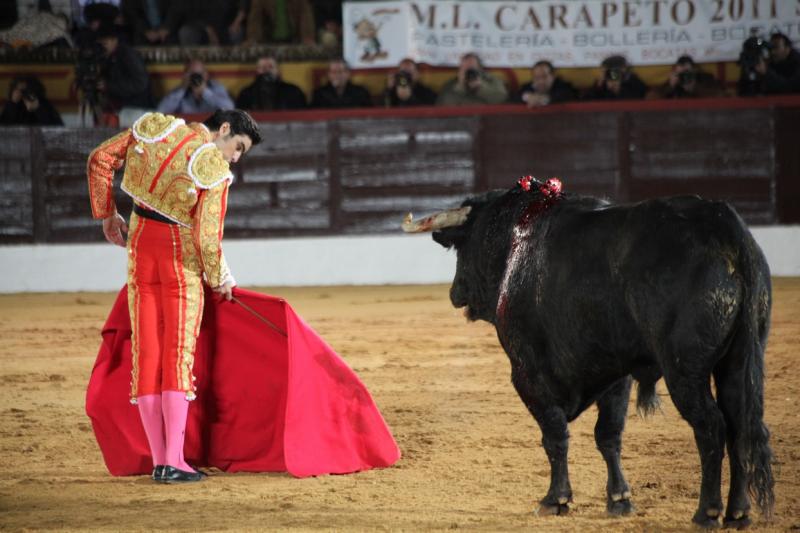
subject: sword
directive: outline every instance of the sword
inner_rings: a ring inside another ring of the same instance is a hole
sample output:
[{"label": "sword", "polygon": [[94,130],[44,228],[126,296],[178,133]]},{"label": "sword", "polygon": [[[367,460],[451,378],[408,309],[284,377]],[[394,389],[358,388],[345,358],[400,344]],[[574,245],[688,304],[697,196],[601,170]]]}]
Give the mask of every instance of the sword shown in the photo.
[{"label": "sword", "polygon": [[269,320],[250,307],[235,296],[232,296],[232,301],[238,304],[247,311],[266,324],[271,328],[285,337],[289,338],[288,337],[287,333],[274,324]]}]

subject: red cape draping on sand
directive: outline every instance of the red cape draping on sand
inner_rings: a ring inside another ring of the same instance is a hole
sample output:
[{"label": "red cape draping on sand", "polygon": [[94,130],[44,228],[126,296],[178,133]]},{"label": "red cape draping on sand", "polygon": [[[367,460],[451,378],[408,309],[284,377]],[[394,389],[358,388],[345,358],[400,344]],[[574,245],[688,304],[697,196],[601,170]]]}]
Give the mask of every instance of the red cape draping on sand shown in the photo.
[{"label": "red cape draping on sand", "polygon": [[[190,404],[184,453],[189,463],[199,466],[213,466],[228,472],[268,472],[287,471],[297,477],[334,473],[345,473],[393,465],[401,453],[365,386],[340,357],[282,299],[236,288],[235,296],[289,335],[285,337],[234,302],[217,302],[208,292],[194,366],[198,398]],[[131,371],[130,340],[131,333],[126,288],[122,288],[103,329],[103,340],[87,389],[86,408],[109,472],[114,475],[150,474],[153,466],[137,408],[129,402]]]}]

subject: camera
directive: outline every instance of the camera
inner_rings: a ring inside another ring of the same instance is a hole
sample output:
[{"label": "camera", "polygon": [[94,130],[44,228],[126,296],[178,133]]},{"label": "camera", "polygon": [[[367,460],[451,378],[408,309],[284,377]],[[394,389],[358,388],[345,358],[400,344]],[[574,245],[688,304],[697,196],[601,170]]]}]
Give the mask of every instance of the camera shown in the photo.
[{"label": "camera", "polygon": [[472,68],[469,69],[465,71],[465,80],[468,82],[472,82],[480,78],[481,75],[479,70]]},{"label": "camera", "polygon": [[681,85],[687,85],[692,83],[696,81],[696,72],[689,70],[683,71],[678,74],[678,83]]},{"label": "camera", "polygon": [[82,97],[82,103],[93,109],[99,102],[99,95],[97,87],[102,78],[103,70],[103,56],[104,52],[102,46],[96,43],[80,48],[77,55],[77,60],[75,68],[75,82],[81,93]]},{"label": "camera", "polygon": [[758,78],[758,74],[755,69],[758,64],[762,61],[768,61],[771,47],[769,42],[757,36],[752,36],[744,41],[738,62],[744,77],[749,81],[754,81]]},{"label": "camera", "polygon": [[610,68],[605,71],[604,77],[606,81],[621,81],[623,77],[624,73],[623,69],[619,68]]},{"label": "camera", "polygon": [[268,84],[272,84],[276,82],[278,78],[272,73],[270,72],[266,72],[258,76],[259,82]]},{"label": "camera", "polygon": [[198,73],[192,73],[189,77],[189,83],[191,87],[197,87],[201,86],[204,82],[204,78],[202,74]]},{"label": "camera", "polygon": [[36,100],[38,98],[36,94],[30,87],[25,87],[21,92],[22,99],[32,102]]},{"label": "camera", "polygon": [[412,85],[412,79],[411,75],[407,72],[403,71],[397,71],[394,76],[394,82],[396,87],[406,87]]}]

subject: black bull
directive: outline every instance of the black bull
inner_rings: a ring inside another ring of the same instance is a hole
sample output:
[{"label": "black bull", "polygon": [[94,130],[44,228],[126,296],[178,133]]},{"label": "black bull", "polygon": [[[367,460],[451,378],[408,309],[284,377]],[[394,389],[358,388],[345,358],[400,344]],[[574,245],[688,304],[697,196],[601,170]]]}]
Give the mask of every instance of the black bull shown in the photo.
[{"label": "black bull", "polygon": [[[607,510],[614,515],[632,512],[631,493],[620,466],[621,440],[633,378],[638,382],[638,408],[646,414],[657,408],[656,382],[663,376],[675,407],[693,429],[703,469],[699,505],[693,521],[705,527],[715,527],[722,512],[721,471],[726,442],[730,459],[731,481],[724,521],[727,526],[748,526],[751,494],[765,517],[770,516],[774,500],[768,428],[763,424],[763,369],[771,306],[771,286],[767,261],[745,225],[729,205],[690,197],[659,199],[628,205],[609,205],[596,199],[566,195],[546,196],[538,190],[525,191],[519,186],[507,191],[496,191],[464,201],[462,209],[443,213],[412,224],[410,215],[404,224],[405,231],[432,231],[436,243],[457,249],[457,268],[450,294],[454,307],[465,307],[468,318],[493,323],[511,362],[512,381],[520,397],[541,428],[542,442],[551,466],[551,484],[539,507],[539,513],[564,514],[572,497],[567,464],[568,424],[595,402],[599,412],[594,432],[596,444],[608,467]],[[455,211],[459,219],[442,222]],[[716,385],[716,398],[712,395],[711,376]]]}]

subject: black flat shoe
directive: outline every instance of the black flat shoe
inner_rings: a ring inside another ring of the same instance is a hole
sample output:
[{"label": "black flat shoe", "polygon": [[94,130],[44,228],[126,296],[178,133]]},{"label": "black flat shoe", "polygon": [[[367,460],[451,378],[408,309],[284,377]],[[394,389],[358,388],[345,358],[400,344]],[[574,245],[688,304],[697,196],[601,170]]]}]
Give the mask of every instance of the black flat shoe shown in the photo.
[{"label": "black flat shoe", "polygon": [[151,477],[154,481],[159,482],[163,482],[163,477],[165,466],[166,465],[155,465],[154,469],[153,469]]},{"label": "black flat shoe", "polygon": [[208,477],[208,475],[207,473],[192,465],[188,465],[193,469],[193,471],[201,475],[202,478]]},{"label": "black flat shoe", "polygon": [[202,480],[203,476],[199,473],[195,472],[189,472],[178,469],[169,465],[166,465],[163,470],[162,481],[169,484],[195,482]]}]

